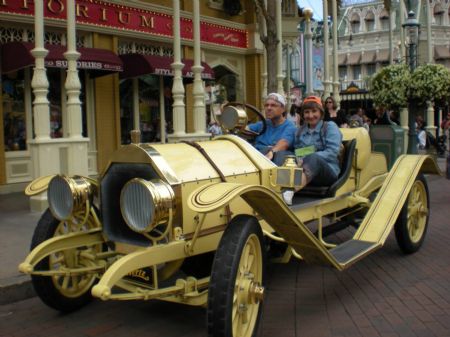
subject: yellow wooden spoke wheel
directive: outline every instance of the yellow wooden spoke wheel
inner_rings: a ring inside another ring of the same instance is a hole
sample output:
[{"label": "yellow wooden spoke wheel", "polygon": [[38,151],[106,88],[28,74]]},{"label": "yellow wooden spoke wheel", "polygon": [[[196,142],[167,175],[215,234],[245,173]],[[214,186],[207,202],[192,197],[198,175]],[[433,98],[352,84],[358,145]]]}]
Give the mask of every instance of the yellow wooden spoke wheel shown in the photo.
[{"label": "yellow wooden spoke wheel", "polygon": [[256,219],[246,215],[234,218],[228,226],[221,240],[213,263],[208,301],[208,330],[209,336],[219,337],[250,337],[255,335],[257,324],[261,314],[262,306],[261,302],[264,296],[263,276],[264,260],[262,245],[262,232]]},{"label": "yellow wooden spoke wheel", "polygon": [[[102,250],[101,244],[90,247],[83,247],[83,250],[74,249],[57,252],[49,256],[49,270],[68,270],[76,268],[94,266],[91,260],[83,256],[94,255]],[[96,274],[81,274],[72,276],[51,276],[52,280],[55,287],[61,294],[67,297],[76,298],[90,291],[96,279]],[[95,228],[97,225],[92,216],[88,217],[86,221],[82,221],[84,217],[82,213],[80,216],[76,215],[71,219],[66,221],[60,221],[56,228],[54,236],[58,236],[71,233]]]},{"label": "yellow wooden spoke wheel", "polygon": [[416,179],[408,195],[408,197],[403,207],[395,225],[395,233],[397,241],[402,251],[407,254],[415,252],[420,248],[424,240],[428,226],[429,210],[429,195],[426,181],[423,175],[419,175]]},{"label": "yellow wooden spoke wheel", "polygon": [[[67,271],[68,274],[63,276],[59,275],[49,276],[32,275],[32,282],[37,295],[42,299],[44,303],[57,310],[65,312],[73,311],[87,304],[92,299],[90,291],[97,279],[97,275],[93,273],[69,274],[69,270],[92,266],[93,262],[87,256],[93,256],[102,250],[102,245],[96,245],[79,248],[69,249],[56,252],[41,261],[35,266],[35,270],[50,271]],[[95,228],[99,225],[91,214],[87,218],[82,214],[77,214],[69,220],[64,221],[56,220],[48,209],[43,215],[38,223],[32,239],[31,250],[44,241],[54,237],[75,232],[84,231]]]}]

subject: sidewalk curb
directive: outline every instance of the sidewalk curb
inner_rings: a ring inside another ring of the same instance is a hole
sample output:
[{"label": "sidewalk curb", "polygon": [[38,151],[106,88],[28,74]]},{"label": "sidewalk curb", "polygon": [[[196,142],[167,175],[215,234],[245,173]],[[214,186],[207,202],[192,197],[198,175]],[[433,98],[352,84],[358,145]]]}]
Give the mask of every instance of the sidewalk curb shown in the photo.
[{"label": "sidewalk curb", "polygon": [[23,300],[36,296],[35,292],[32,285],[30,277],[25,275],[21,275],[16,277],[12,277],[7,279],[0,280],[0,305],[4,305]]}]

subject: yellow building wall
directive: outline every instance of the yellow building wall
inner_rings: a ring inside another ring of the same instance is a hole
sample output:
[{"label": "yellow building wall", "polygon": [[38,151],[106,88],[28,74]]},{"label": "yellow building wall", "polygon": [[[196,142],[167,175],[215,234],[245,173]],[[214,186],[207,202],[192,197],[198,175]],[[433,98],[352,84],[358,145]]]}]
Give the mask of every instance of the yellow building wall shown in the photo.
[{"label": "yellow building wall", "polygon": [[[117,74],[98,77],[94,80],[95,94],[95,111],[96,131],[97,153],[97,159],[98,171],[101,172],[105,167],[110,156],[120,145],[120,112],[119,89],[119,79]],[[111,36],[93,33],[93,47],[111,50],[117,53],[117,38]]]},{"label": "yellow building wall", "polygon": [[[1,94],[0,97],[0,185],[5,184],[6,184],[6,165],[5,156],[4,139],[4,135],[3,114],[3,98]],[[0,95],[3,91],[0,83]]]},{"label": "yellow building wall", "polygon": [[263,56],[260,54],[255,54],[246,56],[246,93],[246,102],[257,107],[261,109],[261,104],[262,96],[261,98],[262,88],[262,81],[261,77],[263,64]]}]

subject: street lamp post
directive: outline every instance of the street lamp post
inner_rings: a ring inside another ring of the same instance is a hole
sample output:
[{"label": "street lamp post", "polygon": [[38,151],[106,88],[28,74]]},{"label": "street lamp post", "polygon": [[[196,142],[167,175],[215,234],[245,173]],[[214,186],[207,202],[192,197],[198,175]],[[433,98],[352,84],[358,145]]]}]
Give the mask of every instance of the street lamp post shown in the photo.
[{"label": "street lamp post", "polygon": [[[409,46],[408,51],[408,60],[410,72],[413,73],[417,66],[417,48],[419,40],[419,33],[420,25],[413,11],[409,11],[407,20],[402,26],[405,31],[405,36],[408,37],[408,42]],[[408,154],[417,154],[417,137],[415,125],[415,118],[413,112],[416,106],[415,101],[411,98],[411,94],[409,92],[408,99],[408,125],[409,129],[408,136]]]}]

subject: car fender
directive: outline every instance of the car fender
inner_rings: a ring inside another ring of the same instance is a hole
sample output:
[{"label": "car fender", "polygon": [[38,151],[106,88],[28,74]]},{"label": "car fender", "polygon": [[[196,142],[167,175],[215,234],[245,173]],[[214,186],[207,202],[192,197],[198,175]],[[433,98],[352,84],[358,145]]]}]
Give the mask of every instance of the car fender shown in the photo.
[{"label": "car fender", "polygon": [[406,200],[413,184],[416,178],[419,173],[443,175],[442,174],[436,162],[431,156],[423,155],[403,155],[398,158],[385,180],[359,228],[355,234],[354,239],[366,241],[379,242],[377,243],[384,244],[395,223]]}]

